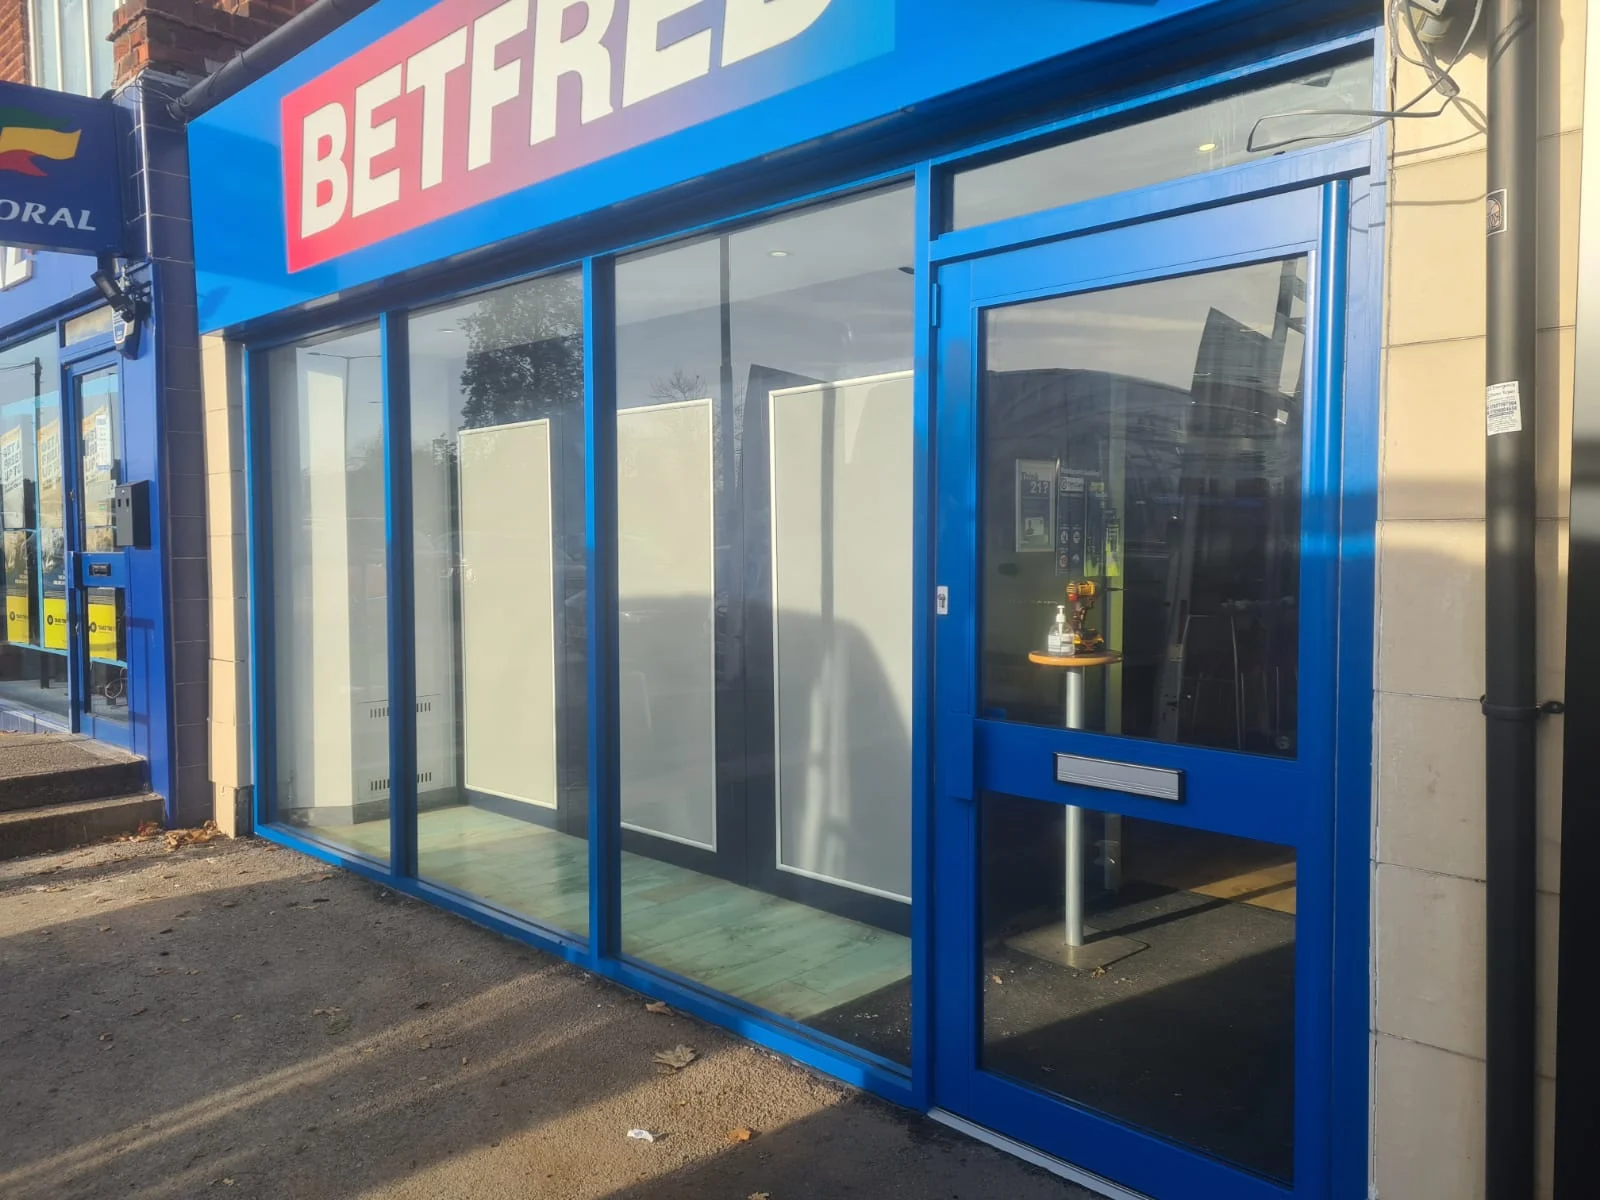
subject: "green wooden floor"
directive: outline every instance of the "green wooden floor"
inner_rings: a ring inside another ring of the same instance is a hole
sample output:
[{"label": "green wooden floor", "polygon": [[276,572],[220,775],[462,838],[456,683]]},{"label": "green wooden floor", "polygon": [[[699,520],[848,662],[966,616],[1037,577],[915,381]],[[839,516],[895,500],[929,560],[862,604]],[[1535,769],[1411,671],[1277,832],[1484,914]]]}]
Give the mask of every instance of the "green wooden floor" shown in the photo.
[{"label": "green wooden floor", "polygon": [[[627,953],[784,1016],[803,1021],[909,977],[910,939],[761,892],[634,854],[622,854],[623,948]],[[446,885],[512,912],[582,936],[588,932],[588,845],[585,840],[477,808],[455,806],[419,814],[419,873],[430,881]],[[320,839],[386,858],[390,824],[379,821],[311,830]]]}]

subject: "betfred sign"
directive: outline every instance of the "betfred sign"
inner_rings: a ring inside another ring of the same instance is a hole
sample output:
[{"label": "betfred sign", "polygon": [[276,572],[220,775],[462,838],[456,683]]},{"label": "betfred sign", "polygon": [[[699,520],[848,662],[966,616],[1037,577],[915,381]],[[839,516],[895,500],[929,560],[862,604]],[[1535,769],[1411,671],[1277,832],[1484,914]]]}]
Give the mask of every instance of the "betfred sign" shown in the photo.
[{"label": "betfred sign", "polygon": [[893,0],[445,0],[282,99],[281,111],[288,269],[295,272],[838,71],[893,48]]}]

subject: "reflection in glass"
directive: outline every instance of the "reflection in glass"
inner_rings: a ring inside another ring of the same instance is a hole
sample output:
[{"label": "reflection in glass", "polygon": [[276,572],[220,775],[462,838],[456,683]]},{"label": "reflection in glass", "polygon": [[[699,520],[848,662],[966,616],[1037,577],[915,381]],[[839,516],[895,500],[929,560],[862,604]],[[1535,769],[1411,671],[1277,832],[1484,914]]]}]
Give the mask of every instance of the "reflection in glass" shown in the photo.
[{"label": "reflection in glass", "polygon": [[69,716],[64,561],[64,488],[56,339],[51,333],[0,353],[0,528],[4,557],[5,623],[0,651],[0,707],[16,706],[43,711],[65,723]]},{"label": "reflection in glass", "polygon": [[415,314],[409,321],[415,575],[419,874],[520,914],[578,934],[588,932],[585,610],[583,298],[581,276],[573,273],[510,286],[446,308]]},{"label": "reflection in glass", "polygon": [[[1296,755],[1305,259],[1297,258],[992,309],[984,315],[982,701],[990,717],[1287,757]],[[1071,623],[1075,610],[1085,610],[1082,651],[1104,650],[1103,661],[1049,653],[1058,611]]]},{"label": "reflection in glass", "polygon": [[270,468],[276,779],[273,818],[309,829],[325,841],[386,861],[389,853],[389,731],[383,430],[379,337],[373,326],[273,349],[267,356]]},{"label": "reflection in glass", "polygon": [[910,734],[912,481],[913,217],[911,189],[898,188],[621,261],[616,272],[620,755],[623,834],[622,941],[625,952],[903,1063],[909,1059]]},{"label": "reflection in glass", "polygon": [[[1370,126],[1370,117],[1342,115],[1327,110],[1360,111],[1373,108],[1373,60],[1367,58],[1140,122],[954,173],[950,188],[951,228],[958,230],[1193,175],[1282,153],[1272,146],[1290,141],[1294,149],[1349,136]],[[1268,148],[1257,152],[1246,148],[1251,144]],[[1260,120],[1253,144],[1249,138]]]},{"label": "reflection in glass", "polygon": [[1071,810],[1053,804],[988,793],[981,801],[982,923],[982,1067],[1285,1182],[1293,1175],[1296,858],[1291,848],[1149,821],[1087,812],[1078,875],[1087,936],[1078,950],[1066,945],[1062,917],[1068,902],[1065,817]]},{"label": "reflection in glass", "polygon": [[[83,548],[88,553],[106,553],[115,549],[114,522],[115,488],[123,480],[121,403],[118,368],[108,367],[82,375],[75,384],[79,401]],[[84,598],[90,660],[86,705],[98,717],[126,723],[128,719],[128,677],[124,643],[123,591],[115,588],[88,588]]]}]

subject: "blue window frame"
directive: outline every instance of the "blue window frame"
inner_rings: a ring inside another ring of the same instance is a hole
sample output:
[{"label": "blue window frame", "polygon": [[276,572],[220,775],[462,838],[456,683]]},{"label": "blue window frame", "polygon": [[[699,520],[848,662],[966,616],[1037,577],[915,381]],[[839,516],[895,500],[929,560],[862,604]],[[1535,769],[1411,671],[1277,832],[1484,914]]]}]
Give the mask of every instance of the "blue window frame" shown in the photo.
[{"label": "blue window frame", "polygon": [[[972,297],[949,280],[1003,268],[982,261],[1088,231],[1192,212],[1170,228],[1226,230],[1232,215],[1301,211],[1310,196],[1321,198],[1310,224],[1280,246],[1345,258],[1345,272],[1320,271],[1315,304],[1323,353],[1307,368],[1318,388],[1345,396],[1340,419],[1314,435],[1306,467],[1321,501],[1336,497],[1339,519],[1320,509],[1317,543],[1328,567],[1312,612],[1335,635],[1315,641],[1337,690],[1327,698],[1327,740],[1301,764],[1321,772],[1330,794],[1324,836],[1273,826],[1304,855],[1301,868],[1322,883],[1328,902],[1308,925],[1299,953],[1322,956],[1327,966],[1300,977],[1301,1021],[1327,1044],[1300,1052],[1326,1064],[1317,1077],[1301,1081],[1302,1126],[1326,1129],[1326,1145],[1299,1147],[1294,1195],[1349,1195],[1365,1181],[1370,668],[1380,247],[1357,216],[1377,202],[1368,181],[1383,162],[1381,133],[941,235],[945,172],[979,154],[985,159],[1083,120],[1135,114],[1132,102],[911,165],[851,185],[742,214],[743,221],[912,174],[916,185],[915,488],[913,790],[913,1055],[908,1071],[696,984],[620,957],[615,561],[615,499],[614,262],[628,247],[616,236],[600,252],[549,263],[538,273],[581,268],[584,286],[587,627],[590,937],[582,940],[525,921],[416,876],[416,749],[405,722],[390,723],[390,862],[344,852],[272,822],[275,791],[274,614],[265,352],[308,332],[306,323],[248,343],[245,376],[256,817],[261,834],[521,939],[898,1103],[924,1111],[972,1094],[956,1017],[944,1010],[965,992],[947,948],[970,934],[970,914],[948,904],[969,869],[936,834],[932,794],[983,756],[983,739],[933,738],[934,529],[958,530],[937,513],[937,384],[947,366],[935,337]],[[375,304],[338,309],[339,329],[377,319],[381,339],[390,705],[403,713],[414,705],[406,318],[414,307],[452,298],[410,283]],[[1280,1188],[1215,1168],[1198,1155],[1164,1148],[1140,1168],[1135,1150],[1097,1164],[1110,1175],[1138,1174],[1155,1195],[1210,1179],[1216,1195],[1286,1195]],[[1000,1090],[963,1114],[979,1123],[1006,1123],[1048,1152],[1070,1153],[1048,1126],[1057,1113]],[[1178,85],[1154,97],[1165,102],[1209,86],[1236,85],[1256,71],[1374,50],[1370,37],[1360,36]],[[1151,746],[1134,755],[1156,766],[1175,761],[1169,751]],[[1121,1128],[1093,1117],[1095,1133],[1115,1145]],[[1284,768],[1265,762],[1242,768],[1265,778]],[[1116,244],[1139,247],[1142,234],[1124,229]],[[508,281],[481,277],[460,296]],[[1003,785],[1025,791],[1037,784],[1020,778]],[[938,877],[941,906],[929,904]],[[324,314],[315,330],[333,330]]]}]

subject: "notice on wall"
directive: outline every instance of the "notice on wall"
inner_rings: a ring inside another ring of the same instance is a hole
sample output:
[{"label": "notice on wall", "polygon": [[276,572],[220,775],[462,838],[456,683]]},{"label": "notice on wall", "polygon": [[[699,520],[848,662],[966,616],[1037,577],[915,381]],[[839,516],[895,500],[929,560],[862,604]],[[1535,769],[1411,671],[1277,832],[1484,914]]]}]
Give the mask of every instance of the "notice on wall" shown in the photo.
[{"label": "notice on wall", "polygon": [[1017,552],[1049,552],[1053,547],[1053,528],[1055,521],[1055,495],[1056,463],[1052,460],[1016,460],[1016,517],[1015,548]]},{"label": "notice on wall", "polygon": [[1505,433],[1522,432],[1522,411],[1520,399],[1520,385],[1517,380],[1488,386],[1486,394],[1487,435],[1492,436]]}]

